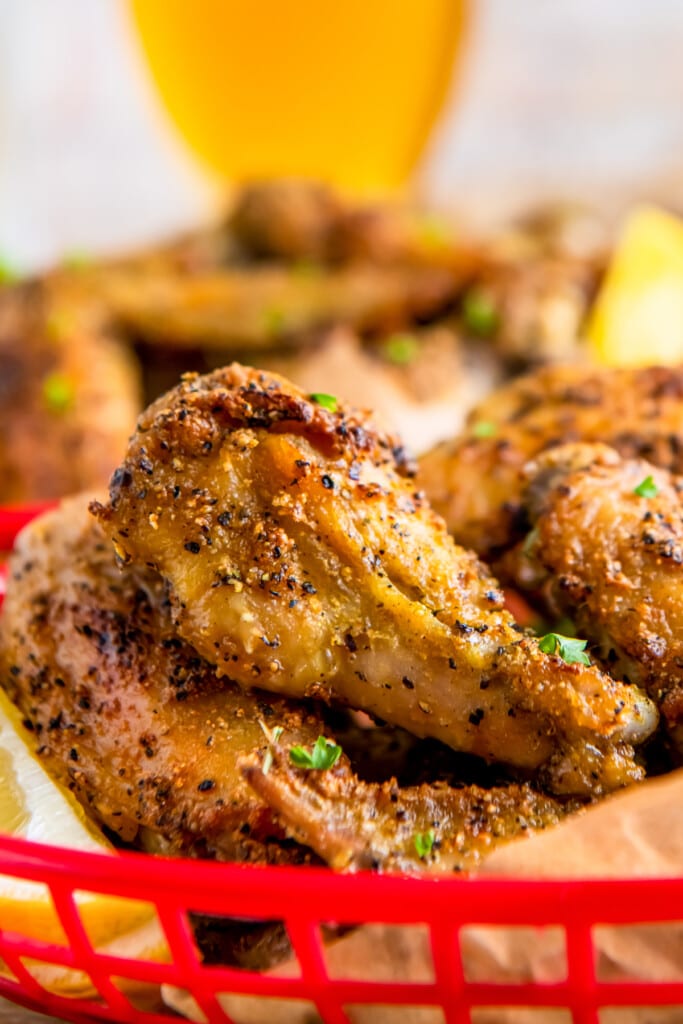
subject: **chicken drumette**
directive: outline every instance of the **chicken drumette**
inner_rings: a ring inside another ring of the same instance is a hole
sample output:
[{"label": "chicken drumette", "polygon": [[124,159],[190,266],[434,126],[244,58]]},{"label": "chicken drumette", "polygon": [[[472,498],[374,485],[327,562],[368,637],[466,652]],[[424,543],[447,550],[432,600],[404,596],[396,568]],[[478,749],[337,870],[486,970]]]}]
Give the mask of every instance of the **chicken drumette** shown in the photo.
[{"label": "chicken drumette", "polygon": [[536,588],[544,596],[552,611],[571,616],[580,634],[593,640],[603,659],[611,665],[611,671],[643,687],[661,708],[668,725],[680,736],[683,719],[683,481],[641,459],[625,459],[605,445],[565,445],[545,452],[526,466],[523,499],[532,529],[524,545],[516,551],[515,564],[518,585]]},{"label": "chicken drumette", "polygon": [[0,289],[0,502],[11,503],[51,499],[86,488],[104,487],[120,457],[141,406],[138,373],[134,357],[126,350],[119,336],[112,330],[106,314],[79,281],[55,276]]},{"label": "chicken drumette", "polygon": [[291,696],[335,697],[422,736],[434,736],[457,748],[541,775],[556,792],[585,793],[607,791],[641,776],[629,744],[640,742],[656,726],[656,711],[641,691],[612,680],[593,666],[570,664],[541,652],[536,641],[516,628],[493,579],[473,555],[456,546],[412,482],[402,449],[365,415],[343,409],[329,396],[307,396],[282,379],[235,365],[202,378],[191,375],[142,415],[124,462],[112,479],[110,505],[95,507],[124,564],[153,567],[168,582],[176,628],[200,654],[247,688],[257,686]]},{"label": "chicken drumette", "polygon": [[271,748],[269,771],[263,771],[263,755],[254,754],[242,761],[242,773],[262,799],[271,807],[292,837],[310,847],[334,869],[351,871],[365,869],[414,873],[472,870],[497,846],[512,839],[556,824],[578,805],[561,803],[524,785],[484,789],[475,785],[457,788],[441,783],[400,788],[393,778],[381,784],[360,781],[345,756],[329,771],[310,771],[293,766],[283,747],[275,744]]},{"label": "chicken drumette", "polygon": [[495,391],[470,414],[465,431],[452,441],[439,445],[421,459],[418,482],[423,487],[435,509],[443,515],[456,540],[491,561],[525,535],[526,522],[521,499],[522,481],[520,472],[525,463],[546,448],[573,441],[605,442],[627,457],[642,457],[674,472],[683,472],[683,367],[651,367],[640,369],[597,369],[575,365],[546,368]]},{"label": "chicken drumette", "polygon": [[290,731],[293,743],[311,743],[325,727],[313,710],[258,692],[248,694],[216,672],[173,630],[162,582],[152,571],[119,570],[109,542],[87,509],[87,501],[81,495],[35,521],[22,534],[11,560],[8,591],[0,623],[0,682],[21,709],[47,767],[65,785],[69,786],[95,819],[126,840],[160,852],[244,860],[304,860],[306,852],[281,842],[283,835],[268,810],[243,780],[236,761],[266,744],[260,723],[279,722]]}]

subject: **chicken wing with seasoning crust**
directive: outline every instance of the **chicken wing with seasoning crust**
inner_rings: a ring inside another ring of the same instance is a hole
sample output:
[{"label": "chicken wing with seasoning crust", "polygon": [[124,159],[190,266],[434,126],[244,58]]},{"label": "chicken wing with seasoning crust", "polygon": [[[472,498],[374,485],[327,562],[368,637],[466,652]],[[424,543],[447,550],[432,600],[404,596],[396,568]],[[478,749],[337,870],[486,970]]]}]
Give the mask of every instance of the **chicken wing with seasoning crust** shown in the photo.
[{"label": "chicken wing with seasoning crust", "polygon": [[541,775],[556,792],[585,794],[610,790],[642,776],[630,744],[640,742],[656,727],[656,711],[642,692],[613,681],[593,666],[570,664],[540,651],[537,642],[516,628],[493,579],[473,555],[455,546],[442,523],[415,489],[401,446],[363,414],[345,409],[330,396],[307,396],[282,378],[235,365],[205,376],[188,375],[178,387],[152,405],[141,417],[124,462],[112,479],[109,506],[94,506],[123,563],[156,569],[168,582],[177,630],[200,654],[246,688],[259,687],[295,697],[333,697],[422,736],[434,736],[455,748]]},{"label": "chicken wing with seasoning crust", "polygon": [[525,463],[546,448],[573,441],[605,442],[627,457],[640,457],[678,473],[683,472],[683,366],[630,369],[598,369],[575,365],[549,367],[499,388],[470,413],[464,432],[452,441],[442,443],[421,459],[418,481],[436,510],[443,515],[457,542],[472,548],[482,557],[490,561],[521,538],[527,529],[521,499],[522,482],[520,472]]},{"label": "chicken wing with seasoning crust", "polygon": [[442,783],[401,788],[394,779],[381,783],[363,783],[353,772],[347,759],[343,756],[333,768],[322,772],[296,768],[288,758],[283,742],[271,747],[272,762],[265,772],[262,757],[256,753],[242,762],[242,773],[262,799],[271,807],[292,838],[310,847],[334,869],[350,871],[366,869],[412,873],[473,870],[492,849],[523,834],[557,824],[574,806],[566,806],[526,785],[483,789],[475,785],[457,789]]},{"label": "chicken wing with seasoning crust", "polygon": [[136,360],[110,327],[98,304],[75,282],[54,278],[0,289],[0,502],[11,503],[52,499],[79,490],[104,486],[121,456],[141,405],[141,387]]},{"label": "chicken wing with seasoning crust", "polygon": [[252,268],[231,267],[189,275],[182,270],[124,267],[102,274],[99,284],[103,298],[126,330],[171,349],[198,345],[205,349],[266,349],[284,341],[292,346],[304,344],[317,329],[345,323],[362,333],[398,329],[427,317],[435,317],[446,308],[457,290],[457,281],[451,271],[436,267],[412,268],[397,266],[350,265],[339,268],[307,271],[274,265]]},{"label": "chicken wing with seasoning crust", "polygon": [[237,860],[304,861],[307,853],[285,842],[268,809],[243,780],[236,760],[265,744],[261,723],[277,718],[305,743],[316,739],[323,725],[315,713],[260,692],[247,694],[212,669],[173,630],[161,580],[149,571],[119,570],[108,540],[87,510],[87,499],[80,495],[38,519],[22,532],[11,560],[8,591],[0,623],[0,682],[20,707],[47,768],[76,795],[93,817],[125,840],[158,852]]},{"label": "chicken wing with seasoning crust", "polygon": [[581,635],[592,640],[614,672],[645,688],[661,709],[668,725],[683,733],[683,481],[641,459],[624,459],[607,446],[579,444],[553,448],[526,466],[527,489],[523,497],[533,529],[518,556],[518,583],[540,587],[554,610],[570,615]]}]

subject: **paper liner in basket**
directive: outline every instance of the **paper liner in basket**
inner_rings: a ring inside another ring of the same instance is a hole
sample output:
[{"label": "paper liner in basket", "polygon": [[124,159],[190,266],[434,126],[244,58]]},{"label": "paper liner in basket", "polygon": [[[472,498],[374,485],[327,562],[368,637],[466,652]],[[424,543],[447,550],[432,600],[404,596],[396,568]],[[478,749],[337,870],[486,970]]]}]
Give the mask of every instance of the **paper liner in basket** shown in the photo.
[{"label": "paper liner in basket", "polygon": [[[683,769],[614,796],[549,831],[510,843],[494,852],[484,863],[481,875],[530,879],[679,877],[683,868]],[[470,981],[547,983],[567,976],[561,929],[544,929],[541,942],[537,930],[469,927],[461,935],[465,974]],[[637,924],[627,929],[597,928],[594,936],[598,977],[606,981],[629,977],[645,981],[683,981],[683,923],[658,927]],[[432,972],[428,941],[418,930],[413,941],[396,943],[396,929],[363,927],[334,943],[327,951],[328,965],[336,976],[354,977],[382,958],[382,980],[406,981]],[[312,1024],[317,1019],[309,1007],[271,1000],[261,1006],[256,998],[232,995],[220,998],[235,1024]],[[608,1024],[682,1024],[683,1007],[664,1010],[614,1008],[603,1017]],[[539,1011],[496,1009],[477,1013],[477,1024],[548,1024],[568,1020],[567,1014],[548,1012],[539,1019]],[[205,1019],[189,994],[165,985],[162,991],[166,1004],[195,1022]],[[412,1024],[430,1024],[443,1018],[429,1008],[416,1008],[400,1021]],[[396,1014],[373,1006],[371,1024],[396,1024]],[[349,1015],[354,1024],[365,1024],[361,1010]],[[281,975],[291,969],[284,965],[273,972]]]}]

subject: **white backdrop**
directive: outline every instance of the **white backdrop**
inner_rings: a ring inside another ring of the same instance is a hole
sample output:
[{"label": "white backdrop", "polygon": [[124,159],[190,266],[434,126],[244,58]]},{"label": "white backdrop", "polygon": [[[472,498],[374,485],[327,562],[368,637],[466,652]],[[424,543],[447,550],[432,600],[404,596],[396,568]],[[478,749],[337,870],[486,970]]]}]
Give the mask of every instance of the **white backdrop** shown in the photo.
[{"label": "white backdrop", "polygon": [[[683,2],[673,0],[472,0],[474,18],[464,73],[423,165],[420,183],[436,200],[465,203],[468,209],[492,214],[522,196],[612,194],[658,177],[675,190],[683,154]],[[38,265],[76,247],[96,251],[133,244],[192,221],[208,212],[214,194],[162,115],[132,34],[125,0],[0,0],[0,255],[24,265]],[[192,1],[200,17],[201,0]]]}]

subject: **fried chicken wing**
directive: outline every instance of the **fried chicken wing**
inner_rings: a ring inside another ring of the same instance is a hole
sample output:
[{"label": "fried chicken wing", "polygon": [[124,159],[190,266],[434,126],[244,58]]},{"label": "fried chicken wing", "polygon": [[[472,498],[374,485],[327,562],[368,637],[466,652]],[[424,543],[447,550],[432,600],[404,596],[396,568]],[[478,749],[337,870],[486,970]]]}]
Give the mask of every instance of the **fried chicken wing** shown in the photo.
[{"label": "fried chicken wing", "polygon": [[454,440],[439,445],[421,459],[418,480],[436,510],[443,515],[456,540],[490,561],[521,538],[527,529],[521,499],[522,482],[520,472],[525,463],[546,448],[572,441],[605,442],[627,457],[642,457],[674,472],[683,472],[683,367],[651,367],[640,369],[596,369],[576,365],[545,368],[493,392],[470,414],[465,431]]},{"label": "fried chicken wing", "polygon": [[47,500],[79,490],[104,486],[120,458],[141,406],[139,375],[135,360],[110,329],[100,311],[77,286],[49,278],[0,289],[0,501],[7,503]]},{"label": "fried chicken wing", "polygon": [[143,273],[124,269],[114,270],[101,280],[102,295],[114,314],[127,328],[148,340],[170,347],[199,345],[205,348],[267,348],[276,342],[303,343],[315,330],[342,322],[361,332],[391,330],[443,311],[458,287],[452,272],[438,268],[381,267],[356,265],[329,270],[304,270],[271,265],[248,269],[232,267],[190,275],[180,271],[150,269]]},{"label": "fried chicken wing", "polygon": [[466,313],[474,295],[480,309],[482,301],[490,309],[489,318],[483,325],[489,326],[498,353],[514,367],[529,366],[567,361],[578,357],[582,325],[596,290],[599,276],[595,261],[585,258],[541,252],[516,258],[511,257],[483,259],[464,304],[464,326],[477,329],[476,308],[474,321]]},{"label": "fried chicken wing", "polygon": [[545,452],[526,467],[524,500],[533,529],[518,556],[518,581],[540,587],[554,610],[570,615],[581,635],[595,642],[604,660],[619,674],[645,688],[662,709],[670,727],[683,723],[683,481],[641,459],[624,459],[606,445],[565,445]]},{"label": "fried chicken wing", "polygon": [[257,691],[248,694],[217,673],[173,630],[161,580],[149,571],[118,570],[110,544],[87,509],[87,499],[80,495],[31,523],[19,539],[11,560],[8,590],[0,624],[0,681],[24,713],[40,755],[54,775],[72,790],[94,818],[126,840],[158,852],[247,860],[303,860],[305,852],[281,843],[283,835],[265,806],[244,782],[236,760],[265,744],[260,722],[279,721],[305,744],[316,738],[323,724],[313,712]]},{"label": "fried chicken wing", "polygon": [[421,736],[433,736],[458,749],[529,771],[541,769],[555,791],[584,793],[611,789],[640,776],[629,743],[641,741],[656,725],[656,713],[644,695],[605,676],[592,666],[570,664],[541,652],[536,642],[516,629],[494,581],[475,556],[456,546],[412,482],[402,449],[366,415],[346,410],[329,396],[307,396],[283,379],[235,365],[202,378],[192,375],[143,413],[124,462],[112,479],[110,505],[95,507],[123,562],[156,569],[168,582],[177,630],[203,655],[246,688],[256,686],[297,697],[332,696]]},{"label": "fried chicken wing", "polygon": [[242,762],[242,773],[261,798],[272,808],[293,839],[310,847],[334,869],[352,871],[366,869],[414,873],[473,870],[493,848],[518,836],[556,824],[573,808],[536,792],[527,785],[483,789],[477,786],[454,788],[442,783],[402,788],[393,779],[383,783],[364,783],[354,774],[347,759],[343,755],[334,767],[323,772],[296,768],[286,755],[285,738],[270,748],[272,761],[266,773],[262,755],[255,754]]},{"label": "fried chicken wing", "polygon": [[465,245],[461,235],[447,218],[438,217],[432,212],[389,203],[351,204],[320,183],[300,180],[280,180],[254,183],[242,189],[228,221],[228,227],[248,257],[290,262],[303,260],[332,265],[355,263],[420,267],[449,267],[461,276],[469,274],[479,261],[478,247]]}]

